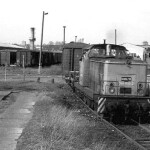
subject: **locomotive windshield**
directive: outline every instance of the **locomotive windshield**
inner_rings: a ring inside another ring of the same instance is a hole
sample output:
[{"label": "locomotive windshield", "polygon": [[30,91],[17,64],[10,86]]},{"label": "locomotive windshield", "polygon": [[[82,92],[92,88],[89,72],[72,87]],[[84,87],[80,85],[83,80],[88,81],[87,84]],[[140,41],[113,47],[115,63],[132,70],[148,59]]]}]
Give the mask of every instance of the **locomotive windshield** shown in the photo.
[{"label": "locomotive windshield", "polygon": [[91,47],[89,57],[106,57],[104,56],[110,57],[125,58],[127,57],[127,49],[126,51],[125,47],[117,45],[111,45],[113,44],[108,45],[104,44],[99,44],[101,45],[95,45]]}]

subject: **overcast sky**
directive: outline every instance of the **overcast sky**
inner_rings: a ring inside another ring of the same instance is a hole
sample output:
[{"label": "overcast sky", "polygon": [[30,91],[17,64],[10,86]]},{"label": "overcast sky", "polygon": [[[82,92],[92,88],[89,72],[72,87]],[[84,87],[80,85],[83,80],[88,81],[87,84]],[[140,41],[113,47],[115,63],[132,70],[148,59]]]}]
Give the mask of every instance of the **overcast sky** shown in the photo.
[{"label": "overcast sky", "polygon": [[114,43],[115,28],[117,31],[117,43],[120,44],[128,42],[135,44],[140,44],[144,41],[148,41],[150,45],[150,0],[5,0],[1,1],[0,18],[0,42],[5,43],[16,43],[20,44],[23,40],[29,43],[29,38],[31,37],[30,28],[35,27],[36,44],[40,44],[41,37],[42,17],[42,12],[44,11],[49,13],[45,16],[44,29],[44,36],[43,43],[49,43],[49,41],[63,41],[63,26],[66,25],[66,42],[74,41],[77,35],[77,39],[84,38],[84,43],[102,43],[103,39],[107,39],[107,43]]}]

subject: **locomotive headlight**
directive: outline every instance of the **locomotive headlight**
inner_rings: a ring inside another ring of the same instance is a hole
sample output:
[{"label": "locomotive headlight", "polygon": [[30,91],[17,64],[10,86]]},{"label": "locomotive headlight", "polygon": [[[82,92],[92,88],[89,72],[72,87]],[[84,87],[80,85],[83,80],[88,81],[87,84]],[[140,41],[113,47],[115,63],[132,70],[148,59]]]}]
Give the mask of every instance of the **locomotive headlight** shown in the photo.
[{"label": "locomotive headlight", "polygon": [[139,89],[143,89],[143,84],[141,83],[137,86],[139,86]]},{"label": "locomotive headlight", "polygon": [[144,90],[142,89],[138,89],[138,93],[139,95],[143,95],[144,94]]},{"label": "locomotive headlight", "polygon": [[113,94],[115,93],[115,88],[114,87],[110,87],[109,90],[110,93]]},{"label": "locomotive headlight", "polygon": [[140,83],[138,85],[138,90],[137,91],[139,95],[143,95],[144,94],[143,85],[144,84]]},{"label": "locomotive headlight", "polygon": [[110,94],[114,94],[115,92],[115,90],[114,83],[110,83],[109,92]]}]

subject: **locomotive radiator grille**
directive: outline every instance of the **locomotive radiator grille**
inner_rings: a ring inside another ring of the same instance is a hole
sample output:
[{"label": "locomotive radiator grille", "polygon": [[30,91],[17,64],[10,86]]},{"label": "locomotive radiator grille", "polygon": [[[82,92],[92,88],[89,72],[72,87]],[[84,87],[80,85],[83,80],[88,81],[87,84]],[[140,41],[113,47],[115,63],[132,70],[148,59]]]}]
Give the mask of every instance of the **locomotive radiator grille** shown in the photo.
[{"label": "locomotive radiator grille", "polygon": [[132,89],[130,88],[121,87],[120,90],[120,94],[132,94]]}]

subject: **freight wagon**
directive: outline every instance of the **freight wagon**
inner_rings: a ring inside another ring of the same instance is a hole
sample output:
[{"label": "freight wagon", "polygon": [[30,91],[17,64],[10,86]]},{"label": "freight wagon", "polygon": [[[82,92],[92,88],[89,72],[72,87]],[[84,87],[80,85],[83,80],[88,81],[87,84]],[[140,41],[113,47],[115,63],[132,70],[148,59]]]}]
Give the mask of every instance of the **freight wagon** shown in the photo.
[{"label": "freight wagon", "polygon": [[[24,60],[25,67],[26,66],[38,66],[39,64],[39,51],[35,50],[16,50],[4,49],[6,50],[1,50],[0,53],[0,65],[3,66],[6,64],[9,65],[13,65],[22,66],[23,62],[23,58]],[[55,52],[43,51],[42,54],[42,66],[49,66],[53,64],[61,63],[62,52]]]},{"label": "freight wagon", "polygon": [[88,44],[76,42],[77,43],[73,42],[71,42],[67,44],[63,47],[62,61],[63,75],[67,77],[69,76],[70,71],[79,71],[79,60],[80,60],[83,53],[83,48],[87,46],[88,46]]}]

